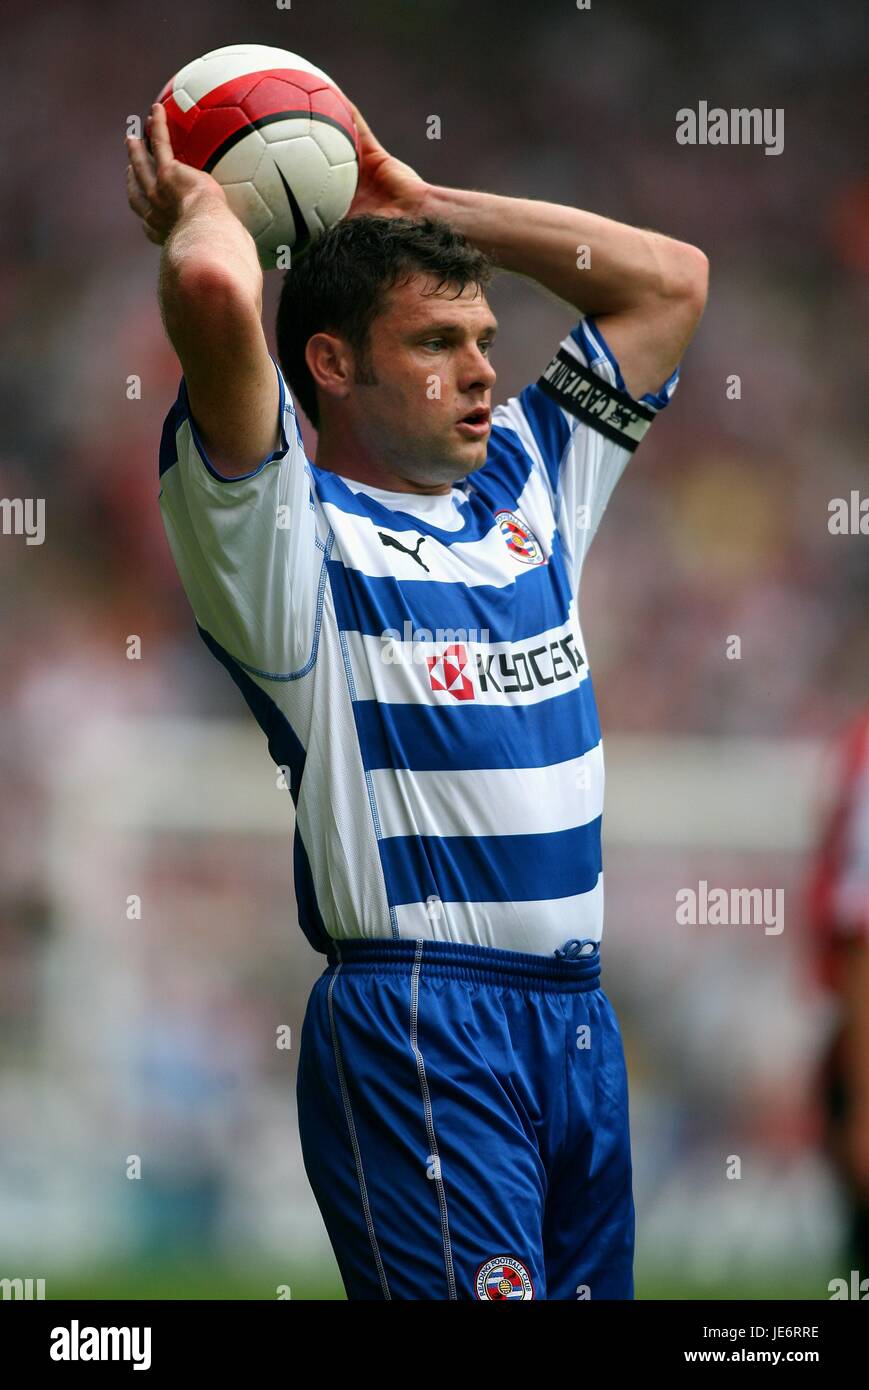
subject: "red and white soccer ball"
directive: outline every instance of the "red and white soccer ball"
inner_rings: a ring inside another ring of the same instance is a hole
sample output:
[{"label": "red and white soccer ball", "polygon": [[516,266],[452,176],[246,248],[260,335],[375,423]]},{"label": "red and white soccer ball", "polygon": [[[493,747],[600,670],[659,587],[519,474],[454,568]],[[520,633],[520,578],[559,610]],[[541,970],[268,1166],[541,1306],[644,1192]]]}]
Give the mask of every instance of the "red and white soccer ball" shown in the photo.
[{"label": "red and white soccer ball", "polygon": [[253,237],[263,267],[289,266],[288,250],[295,256],[347,213],[355,194],[358,172],[358,135],[349,104],[324,72],[297,54],[263,45],[237,44],[214,50],[183,67],[156,98],[165,106],[174,153],[181,161],[212,174],[224,189],[230,206]]}]

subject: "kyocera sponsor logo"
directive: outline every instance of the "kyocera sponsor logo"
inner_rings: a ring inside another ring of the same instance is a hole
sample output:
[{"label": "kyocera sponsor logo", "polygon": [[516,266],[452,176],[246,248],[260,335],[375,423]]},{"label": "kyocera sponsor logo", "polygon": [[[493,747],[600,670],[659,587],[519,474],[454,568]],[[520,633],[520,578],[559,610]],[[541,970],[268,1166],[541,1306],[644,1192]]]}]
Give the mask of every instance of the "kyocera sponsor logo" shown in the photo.
[{"label": "kyocera sponsor logo", "polygon": [[439,629],[435,635],[406,623],[404,638],[394,628],[382,633],[382,658],[385,664],[418,664],[427,667],[432,690],[447,692],[463,700],[473,700],[477,694],[520,694],[577,679],[585,662],[572,633],[542,642],[532,639],[523,648],[513,644],[507,649],[492,651],[485,641],[489,631],[481,629],[479,642],[475,632]]},{"label": "kyocera sponsor logo", "polygon": [[584,660],[571,634],[531,646],[522,651],[513,647],[508,651],[487,654],[481,651],[476,652],[477,678],[481,694],[490,691],[507,694],[519,693],[573,679],[579,674]]}]

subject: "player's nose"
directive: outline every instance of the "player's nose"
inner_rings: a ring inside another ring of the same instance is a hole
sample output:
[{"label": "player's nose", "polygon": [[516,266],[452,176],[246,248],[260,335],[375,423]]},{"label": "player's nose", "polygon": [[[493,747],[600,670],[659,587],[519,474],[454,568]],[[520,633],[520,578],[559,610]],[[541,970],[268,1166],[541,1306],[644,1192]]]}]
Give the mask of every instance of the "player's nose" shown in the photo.
[{"label": "player's nose", "polygon": [[496,373],[488,357],[475,345],[469,349],[469,356],[461,374],[460,387],[465,394],[476,388],[490,389],[496,379]]}]

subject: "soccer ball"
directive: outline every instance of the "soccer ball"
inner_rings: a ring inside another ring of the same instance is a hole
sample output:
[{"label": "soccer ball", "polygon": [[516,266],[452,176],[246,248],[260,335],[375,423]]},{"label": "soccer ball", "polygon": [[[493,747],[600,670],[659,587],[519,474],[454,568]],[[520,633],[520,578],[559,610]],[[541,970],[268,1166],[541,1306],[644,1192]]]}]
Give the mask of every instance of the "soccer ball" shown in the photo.
[{"label": "soccer ball", "polygon": [[230,206],[253,237],[263,268],[287,267],[309,244],[346,214],[355,194],[358,172],[358,135],[349,104],[324,72],[297,54],[263,45],[241,44],[215,49],[185,66],[164,86],[157,99],[165,106],[174,154],[181,161],[210,173],[223,187]]}]

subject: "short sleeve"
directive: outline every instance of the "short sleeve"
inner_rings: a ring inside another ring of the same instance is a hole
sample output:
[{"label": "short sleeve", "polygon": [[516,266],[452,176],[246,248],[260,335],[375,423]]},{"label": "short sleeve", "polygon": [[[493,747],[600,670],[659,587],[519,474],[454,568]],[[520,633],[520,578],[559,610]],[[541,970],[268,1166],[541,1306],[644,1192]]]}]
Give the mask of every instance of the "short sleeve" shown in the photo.
[{"label": "short sleeve", "polygon": [[312,645],[319,563],[311,479],[292,398],[276,361],[280,389],[279,410],[280,439],[277,449],[247,474],[233,478],[222,475],[207,456],[190,410],[184,379],[164,424],[160,453],[160,506],[170,550],[198,625],[242,666],[257,673],[288,673],[304,665]]},{"label": "short sleeve", "polygon": [[656,417],[668,404],[679,382],[679,366],[655,393],[646,393],[637,400],[627,392],[619,364],[591,315],[584,317],[562,341],[539,379],[493,412],[493,423],[513,430],[546,483],[561,538],[570,561],[574,586],[578,586],[582,565],[617,481]]}]

